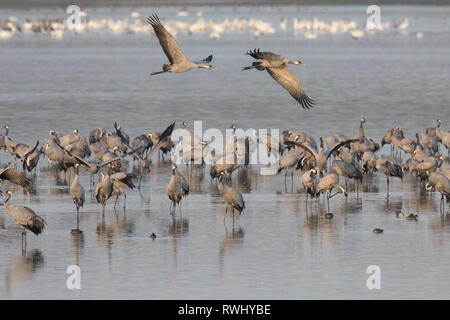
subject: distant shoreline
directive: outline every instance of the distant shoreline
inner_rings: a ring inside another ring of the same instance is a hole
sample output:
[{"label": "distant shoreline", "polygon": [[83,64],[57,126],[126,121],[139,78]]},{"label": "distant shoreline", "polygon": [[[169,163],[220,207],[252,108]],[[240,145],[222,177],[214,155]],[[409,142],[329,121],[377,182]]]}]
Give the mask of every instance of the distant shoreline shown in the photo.
[{"label": "distant shoreline", "polygon": [[[20,8],[24,9],[26,8],[67,7],[68,5],[75,4],[84,7],[135,7],[158,6],[229,6],[236,5],[240,6],[257,5],[298,5],[319,6],[328,5],[326,6],[349,5],[361,5],[368,6],[369,2],[361,0],[315,0],[293,1],[270,1],[246,0],[242,1],[230,0],[210,1],[194,0],[190,1],[180,0],[159,1],[145,0],[132,0],[128,1],[124,0],[53,0],[7,0],[5,1],[0,1],[0,8]],[[418,5],[437,6],[450,6],[450,0],[379,0],[373,4],[382,5],[391,5],[414,6]]]}]

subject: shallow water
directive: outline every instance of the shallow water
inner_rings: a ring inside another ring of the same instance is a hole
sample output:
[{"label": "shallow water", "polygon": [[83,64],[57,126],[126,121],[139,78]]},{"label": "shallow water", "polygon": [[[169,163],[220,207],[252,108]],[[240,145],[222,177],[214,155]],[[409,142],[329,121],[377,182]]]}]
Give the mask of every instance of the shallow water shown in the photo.
[{"label": "shallow water", "polygon": [[[353,191],[347,199],[339,195],[331,199],[332,221],[324,218],[325,207],[322,199],[306,209],[305,195],[298,192],[301,172],[295,174],[293,188],[288,177],[286,190],[283,176],[260,176],[257,168],[239,171],[233,178],[233,184],[242,191],[247,207],[242,217],[236,218],[234,232],[229,219],[225,228],[223,223],[224,203],[206,168],[180,169],[189,178],[192,192],[182,203],[182,216],[173,221],[169,214],[169,201],[164,191],[170,178],[170,163],[154,161],[150,175],[145,176],[141,191],[127,191],[126,213],[121,198],[114,212],[111,198],[103,220],[100,207],[90,195],[81,213],[82,236],[70,235],[75,222],[75,209],[66,186],[71,177],[62,182],[47,165],[47,159],[41,159],[36,175],[36,194],[15,193],[11,202],[30,207],[47,220],[47,229],[38,238],[29,232],[26,254],[21,256],[20,230],[0,207],[0,299],[146,298],[151,299],[308,299],[329,298],[346,299],[449,298],[450,227],[448,218],[439,213],[439,193],[425,193],[422,185],[408,175],[403,181],[391,179],[390,198],[386,198],[386,179],[379,174],[369,177],[358,196]],[[233,123],[242,128],[275,128],[308,132],[316,139],[339,131],[350,137],[355,134],[362,116],[366,117],[365,135],[379,141],[388,129],[399,124],[409,138],[435,124],[437,118],[442,119],[448,131],[450,116],[448,82],[450,71],[450,50],[449,7],[416,7],[382,6],[382,19],[399,21],[410,17],[409,33],[401,34],[392,30],[354,40],[348,35],[323,35],[313,41],[280,31],[277,24],[284,18],[318,18],[328,21],[348,18],[362,23],[366,18],[365,7],[293,7],[267,8],[203,7],[204,17],[221,21],[226,17],[261,17],[277,26],[277,33],[256,39],[250,35],[224,35],[218,40],[209,39],[207,35],[178,34],[177,40],[186,55],[194,61],[213,53],[215,70],[194,70],[184,74],[148,76],[167,62],[155,37],[149,34],[115,35],[104,32],[75,35],[67,33],[60,41],[44,35],[22,35],[0,43],[0,125],[8,124],[13,141],[30,144],[46,140],[50,129],[66,134],[76,128],[86,137],[95,126],[110,130],[116,120],[131,137],[145,132],[160,131],[172,122],[203,120],[203,127],[224,130]],[[308,95],[317,101],[317,108],[306,112],[265,73],[255,71],[241,72],[240,68],[252,62],[243,52],[256,47],[306,62],[306,67],[292,67]],[[19,17],[63,16],[65,11],[48,8],[28,11],[2,9],[0,19],[13,14]],[[81,267],[81,290],[68,290],[66,268],[74,263]],[[381,269],[381,290],[367,290],[368,265],[378,265]],[[129,15],[130,9],[100,9],[91,13],[117,18]],[[144,15],[157,10],[161,17],[173,17],[179,8],[137,8]],[[419,214],[418,222],[395,218],[395,209]],[[83,174],[80,181],[89,190],[89,175]],[[0,162],[11,161],[9,154],[0,152]],[[383,234],[372,234],[374,227],[385,229]],[[415,37],[416,30],[424,33],[422,40]],[[154,241],[148,237],[153,231],[158,236]],[[184,19],[194,21],[196,17],[192,15]]]}]

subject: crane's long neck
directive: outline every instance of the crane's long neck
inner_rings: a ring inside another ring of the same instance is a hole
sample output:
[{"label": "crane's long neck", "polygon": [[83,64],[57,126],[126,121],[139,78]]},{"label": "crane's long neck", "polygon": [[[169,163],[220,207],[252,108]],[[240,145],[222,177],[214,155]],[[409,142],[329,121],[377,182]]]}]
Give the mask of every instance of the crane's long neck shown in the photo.
[{"label": "crane's long neck", "polygon": [[76,185],[79,183],[79,168],[78,166],[75,170],[75,174],[72,184],[73,185],[75,186]]},{"label": "crane's long neck", "polygon": [[365,136],[364,131],[363,125],[364,123],[362,120],[360,123],[360,126],[358,130],[357,137],[357,138],[361,138]]}]

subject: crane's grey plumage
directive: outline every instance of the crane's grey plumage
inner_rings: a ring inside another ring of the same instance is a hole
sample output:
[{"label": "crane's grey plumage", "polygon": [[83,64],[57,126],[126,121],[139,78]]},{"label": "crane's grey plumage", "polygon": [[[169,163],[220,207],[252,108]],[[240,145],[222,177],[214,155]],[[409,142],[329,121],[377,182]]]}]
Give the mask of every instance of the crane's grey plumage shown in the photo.
[{"label": "crane's grey plumage", "polygon": [[120,127],[115,121],[113,125],[116,131],[116,133],[120,138],[123,143],[128,145],[130,141],[129,135],[122,131],[121,127]]},{"label": "crane's grey plumage", "polygon": [[310,169],[302,175],[301,182],[306,192],[308,199],[308,194],[311,198],[318,196],[317,189],[318,181],[316,175],[318,171],[315,169]]},{"label": "crane's grey plumage", "polygon": [[11,167],[11,165],[19,161],[24,161],[24,162],[28,161],[28,157],[35,152],[39,142],[39,140],[33,149],[28,151],[23,157],[16,160],[13,163],[6,167],[0,169],[0,185],[1,187],[2,183],[3,180],[7,180],[22,187],[26,189],[30,189],[31,185],[31,180],[29,179],[23,174],[17,170]]},{"label": "crane's grey plumage", "polygon": [[339,142],[330,148],[325,151],[324,149],[323,140],[320,136],[320,147],[318,153],[310,146],[299,141],[299,137],[297,136],[294,141],[289,140],[285,143],[289,145],[294,145],[300,147],[308,152],[314,157],[315,161],[315,165],[318,172],[321,177],[326,173],[327,169],[327,161],[330,156],[336,151],[337,151],[344,146],[354,142],[359,141],[359,139],[351,139],[341,142]]},{"label": "crane's grey plumage", "polygon": [[434,189],[441,193],[441,197],[440,208],[441,212],[444,212],[444,196],[449,204],[450,200],[450,179],[445,175],[439,172],[434,172],[430,177],[429,182],[426,184],[425,189],[429,191],[433,190]]},{"label": "crane's grey plumage", "polygon": [[231,206],[232,208],[233,226],[234,228],[234,210],[237,210],[241,214],[245,207],[245,203],[242,194],[238,190],[233,187],[224,185],[223,183],[223,179],[226,174],[222,173],[218,183],[218,188],[222,195],[226,204],[224,216],[224,224],[227,215],[228,207]]},{"label": "crane's grey plumage", "polygon": [[122,193],[124,196],[124,209],[125,211],[126,201],[126,195],[124,191],[126,189],[132,189],[136,188],[132,180],[136,178],[137,177],[133,174],[122,172],[117,172],[119,173],[112,174],[110,178],[113,183],[113,195],[116,195],[116,198],[114,206],[115,207],[117,203],[118,198]]},{"label": "crane's grey plumage", "polygon": [[[170,139],[175,126],[175,122],[174,122],[168,126],[159,137],[158,140],[153,143],[154,145],[152,149],[144,159],[139,155],[139,151],[145,146],[142,145],[136,149],[129,153],[133,154],[133,157],[139,161],[140,167],[140,173],[138,183],[138,188],[140,189],[142,178],[145,171],[150,169],[151,160],[155,153],[159,151],[163,147],[167,145],[167,141],[170,140],[170,143],[174,143]],[[152,137],[150,134],[150,138]]]},{"label": "crane's grey plumage", "polygon": [[376,160],[376,170],[381,172],[386,175],[387,183],[387,197],[389,197],[389,177],[399,177],[402,181],[403,175],[403,171],[400,165],[394,163],[387,160],[379,159],[380,160]]},{"label": "crane's grey plumage", "polygon": [[93,144],[97,142],[99,142],[100,138],[106,134],[106,131],[102,128],[96,128],[90,132],[89,140],[89,144]]},{"label": "crane's grey plumage", "polygon": [[177,166],[175,164],[174,166],[176,169],[176,183],[180,186],[182,195],[184,197],[188,195],[189,193],[189,185],[187,180],[178,170]]},{"label": "crane's grey plumage", "polygon": [[110,155],[108,159],[105,159],[105,161],[101,163],[91,163],[87,161],[75,154],[70,151],[66,148],[62,146],[56,141],[55,140],[55,144],[71,157],[72,157],[77,160],[78,163],[83,165],[87,167],[89,172],[91,176],[91,181],[93,184],[93,175],[94,175],[99,172],[100,169],[105,166],[121,160],[124,157],[136,151],[137,150],[131,150],[131,151],[120,156],[116,156],[110,153],[105,152],[103,155],[108,154]]},{"label": "crane's grey plumage", "polygon": [[27,177],[17,170],[13,168],[9,167],[4,168],[0,169],[0,181],[3,180],[7,180],[13,183],[21,186],[24,188],[30,188],[31,184],[31,180],[27,178]]},{"label": "crane's grey plumage", "polygon": [[310,99],[304,92],[298,79],[287,67],[287,63],[298,65],[305,65],[300,61],[291,61],[280,55],[269,52],[261,52],[260,49],[246,52],[246,54],[251,56],[256,59],[259,59],[260,61],[253,62],[251,66],[242,68],[242,70],[247,70],[255,68],[261,71],[266,70],[274,80],[278,82],[295,100],[301,104],[304,109],[311,109],[315,104],[314,100]]},{"label": "crane's grey plumage", "polygon": [[[316,191],[318,194],[322,193],[327,192],[327,201],[328,213],[330,208],[329,203],[329,199],[335,195],[339,192],[344,193],[345,197],[349,196],[347,192],[343,187],[339,185],[339,178],[337,174],[335,173],[328,173],[328,174],[321,178],[318,183]],[[333,195],[331,195],[331,191],[335,188],[339,191]]]},{"label": "crane's grey plumage", "polygon": [[[5,193],[7,194],[7,198],[4,203],[5,210],[7,214],[15,223],[21,227],[22,231],[22,250],[26,245],[26,228],[32,232],[36,235],[39,235],[43,230],[45,226],[45,220],[41,217],[37,215],[33,210],[27,207],[19,206],[15,206],[10,204],[10,199],[12,195],[12,191],[9,190]],[[0,194],[4,194],[1,192],[0,190]]]},{"label": "crane's grey plumage", "polygon": [[77,228],[72,230],[72,233],[79,233],[81,232],[79,228],[79,211],[80,207],[83,207],[85,200],[85,191],[83,187],[79,182],[79,168],[80,164],[76,163],[78,164],[75,164],[75,175],[70,187],[69,191],[77,210],[77,214],[76,218],[77,224]]},{"label": "crane's grey plumage", "polygon": [[439,129],[442,122],[439,118],[438,121],[437,119],[438,125],[436,129],[436,134],[437,138],[439,138],[444,146],[447,148],[448,153],[448,157],[450,157],[450,132]]},{"label": "crane's grey plumage", "polygon": [[298,150],[294,149],[290,149],[292,150],[286,155],[281,158],[278,163],[278,168],[279,166],[277,173],[280,173],[284,168],[285,172],[285,177],[284,182],[286,187],[286,180],[288,171],[291,171],[291,176],[292,182],[293,184],[293,169],[297,167],[298,163],[300,160],[300,156]]},{"label": "crane's grey plumage", "polygon": [[104,217],[106,203],[108,199],[112,196],[113,190],[114,192],[113,183],[111,182],[110,175],[108,174],[104,175],[101,171],[100,173],[101,179],[97,185],[94,193],[98,203],[102,204],[102,213]]},{"label": "crane's grey plumage", "polygon": [[165,64],[163,66],[163,70],[158,72],[154,72],[150,75],[153,75],[168,72],[179,73],[188,71],[192,69],[197,68],[211,69],[214,67],[208,64],[212,59],[212,55],[209,56],[201,61],[197,63],[192,62],[185,57],[174,38],[167,30],[162,24],[159,18],[156,14],[154,14],[147,19],[148,23],[152,26],[161,46],[169,61],[171,65]]},{"label": "crane's grey plumage", "polygon": [[172,215],[176,214],[175,213],[176,205],[181,202],[182,197],[182,193],[180,185],[177,182],[177,172],[176,174],[177,167],[174,165],[172,168],[172,175],[166,190],[166,193],[171,201],[170,210]]}]

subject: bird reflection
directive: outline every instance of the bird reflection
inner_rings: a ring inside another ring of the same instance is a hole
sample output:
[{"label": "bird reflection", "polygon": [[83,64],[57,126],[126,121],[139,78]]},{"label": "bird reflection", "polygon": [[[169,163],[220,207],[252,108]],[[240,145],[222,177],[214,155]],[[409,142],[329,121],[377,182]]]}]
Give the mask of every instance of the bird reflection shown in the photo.
[{"label": "bird reflection", "polygon": [[72,234],[71,247],[72,247],[73,263],[75,265],[79,265],[79,260],[81,253],[84,248],[84,237],[83,233],[74,233]]},{"label": "bird reflection", "polygon": [[101,222],[97,226],[96,232],[98,236],[97,240],[107,249],[108,259],[111,265],[112,259],[112,247],[115,239],[125,237],[130,235],[134,233],[135,225],[133,221],[127,221],[126,218],[121,220],[116,216],[111,224],[107,224],[104,216]]},{"label": "bird reflection", "polygon": [[247,193],[251,192],[252,188],[252,184],[254,183],[254,175],[255,175],[253,170],[247,167],[248,168],[243,168],[238,171],[237,178],[237,183],[238,181],[237,188],[238,190],[243,193]]},{"label": "bird reflection", "polygon": [[27,254],[23,252],[21,256],[17,256],[13,258],[13,262],[5,272],[5,282],[7,294],[11,295],[14,286],[32,278],[32,277],[37,271],[43,267],[44,263],[44,257],[40,250],[36,249]]},{"label": "bird reflection", "polygon": [[219,257],[220,271],[223,272],[224,266],[225,258],[231,255],[234,250],[242,245],[245,233],[243,228],[241,226],[237,229],[232,229],[230,232],[225,226],[225,233],[219,249]]},{"label": "bird reflection", "polygon": [[177,266],[177,238],[182,237],[188,233],[189,229],[189,222],[187,218],[180,217],[179,219],[174,218],[173,217],[172,222],[169,226],[168,231],[168,235],[170,238],[170,246],[173,258],[173,266],[174,274],[176,274]]},{"label": "bird reflection", "polygon": [[397,209],[402,208],[402,197],[392,197],[392,194],[390,198],[386,198],[386,201],[383,207],[385,212],[395,212]]},{"label": "bird reflection", "polygon": [[201,183],[203,182],[204,178],[204,172],[203,167],[200,167],[192,165],[185,169],[185,176],[188,181],[189,185],[189,192],[192,194],[203,194],[204,192],[201,187]]}]

